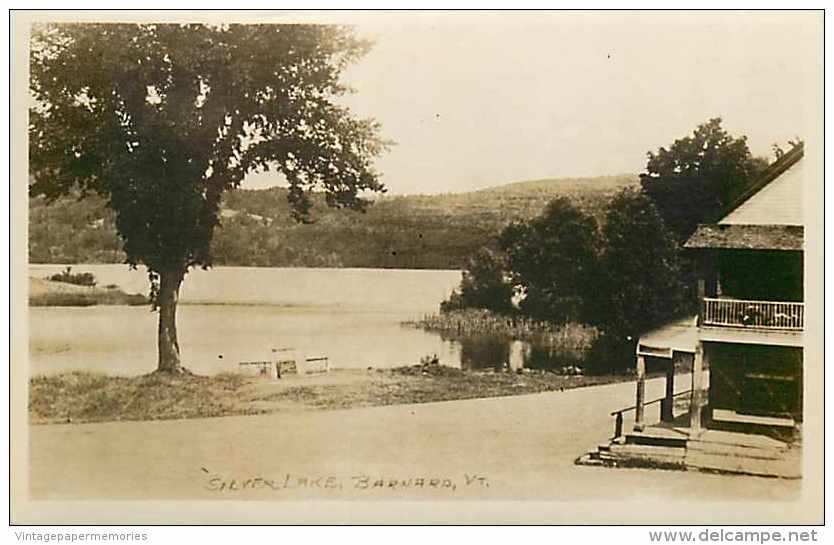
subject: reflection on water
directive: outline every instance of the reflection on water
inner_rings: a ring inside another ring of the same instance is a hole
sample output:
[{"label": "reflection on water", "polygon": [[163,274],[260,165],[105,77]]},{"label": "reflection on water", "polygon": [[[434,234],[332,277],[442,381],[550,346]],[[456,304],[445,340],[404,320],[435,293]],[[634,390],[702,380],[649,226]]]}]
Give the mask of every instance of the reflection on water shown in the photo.
[{"label": "reflection on water", "polygon": [[463,369],[493,369],[497,371],[503,370],[508,368],[513,371],[523,368],[548,370],[552,369],[556,370],[564,367],[581,365],[581,355],[573,351],[559,349],[542,343],[523,341],[492,336],[483,335],[460,338],[446,338],[450,342],[460,344],[460,364]]}]

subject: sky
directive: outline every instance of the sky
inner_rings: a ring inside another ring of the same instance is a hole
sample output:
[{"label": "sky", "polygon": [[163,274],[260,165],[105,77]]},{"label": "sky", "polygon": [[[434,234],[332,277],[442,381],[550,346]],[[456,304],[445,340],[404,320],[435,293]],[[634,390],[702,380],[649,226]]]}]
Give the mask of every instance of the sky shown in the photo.
[{"label": "sky", "polygon": [[[771,155],[771,144],[799,137],[807,139],[816,125],[808,99],[821,87],[821,16],[808,12],[612,12],[414,13],[342,14],[340,21],[355,24],[357,34],[375,41],[372,51],[344,73],[344,78],[357,92],[344,100],[358,116],[374,118],[382,124],[382,136],[397,143],[375,163],[390,194],[430,194],[468,191],[522,180],[638,173],[645,167],[647,151],[667,146],[712,117],[722,117],[725,128],[735,135],[746,135],[754,155]],[[247,179],[244,187],[263,187],[275,184],[274,176],[254,175]]]}]

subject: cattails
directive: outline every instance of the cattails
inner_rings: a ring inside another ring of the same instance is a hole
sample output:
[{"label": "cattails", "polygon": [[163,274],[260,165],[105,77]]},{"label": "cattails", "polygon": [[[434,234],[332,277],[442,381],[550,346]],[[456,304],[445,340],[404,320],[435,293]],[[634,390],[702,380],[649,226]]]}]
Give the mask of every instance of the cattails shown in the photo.
[{"label": "cattails", "polygon": [[560,325],[518,316],[506,316],[479,309],[468,309],[460,311],[425,315],[420,319],[403,323],[407,325],[454,336],[465,337],[485,335],[535,342],[543,346],[558,347],[565,350],[582,351],[587,350],[598,334],[595,328],[575,323]]}]

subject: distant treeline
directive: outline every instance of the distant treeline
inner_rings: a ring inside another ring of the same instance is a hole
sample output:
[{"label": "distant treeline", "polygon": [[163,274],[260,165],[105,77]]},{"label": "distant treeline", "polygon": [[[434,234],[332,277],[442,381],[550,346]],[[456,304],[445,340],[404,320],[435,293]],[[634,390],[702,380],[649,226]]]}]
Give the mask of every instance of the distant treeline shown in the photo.
[{"label": "distant treeline", "polygon": [[[459,269],[465,266],[468,258],[482,248],[495,245],[498,232],[512,222],[531,219],[543,211],[548,202],[559,196],[567,197],[577,208],[601,221],[608,201],[621,188],[639,184],[636,176],[623,175],[591,178],[542,180],[516,183],[476,192],[426,196],[383,196],[363,213],[330,208],[316,195],[311,224],[300,224],[291,219],[285,188],[230,191],[224,198],[221,226],[217,230],[213,241],[215,265],[395,268]],[[102,199],[88,196],[84,200],[67,196],[49,204],[41,198],[30,198],[29,255],[32,263],[117,263],[125,261],[112,213]]]}]

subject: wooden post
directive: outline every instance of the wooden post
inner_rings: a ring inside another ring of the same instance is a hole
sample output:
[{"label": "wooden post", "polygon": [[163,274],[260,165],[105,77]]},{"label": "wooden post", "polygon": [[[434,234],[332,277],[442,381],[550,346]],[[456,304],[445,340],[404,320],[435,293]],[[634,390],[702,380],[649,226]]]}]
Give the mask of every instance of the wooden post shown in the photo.
[{"label": "wooden post", "polygon": [[704,300],[706,291],[704,278],[700,277],[697,281],[697,289],[696,294],[697,300],[696,302],[698,311],[697,318],[697,325],[700,326],[703,322],[704,304]]},{"label": "wooden post", "polygon": [[700,432],[701,428],[701,419],[703,400],[702,383],[703,385],[703,348],[702,343],[698,341],[695,347],[695,352],[693,361],[692,378],[692,384],[690,410],[690,427],[693,434]]},{"label": "wooden post", "polygon": [[700,384],[701,394],[701,410],[702,414],[701,421],[704,428],[712,421],[712,408],[709,402],[710,376],[711,364],[710,359],[710,352],[702,347],[701,360],[701,380]]},{"label": "wooden post", "polygon": [[644,427],[643,423],[644,419],[645,384],[645,357],[638,354],[636,367],[637,375],[637,385],[635,409],[635,418],[634,431],[642,431]]},{"label": "wooden post", "polygon": [[661,405],[661,422],[672,422],[674,419],[674,386],[675,366],[674,351],[670,362],[670,366],[666,373],[665,396],[664,402]]},{"label": "wooden post", "polygon": [[615,424],[614,439],[621,437],[623,433],[623,415],[621,411],[616,414]]}]

